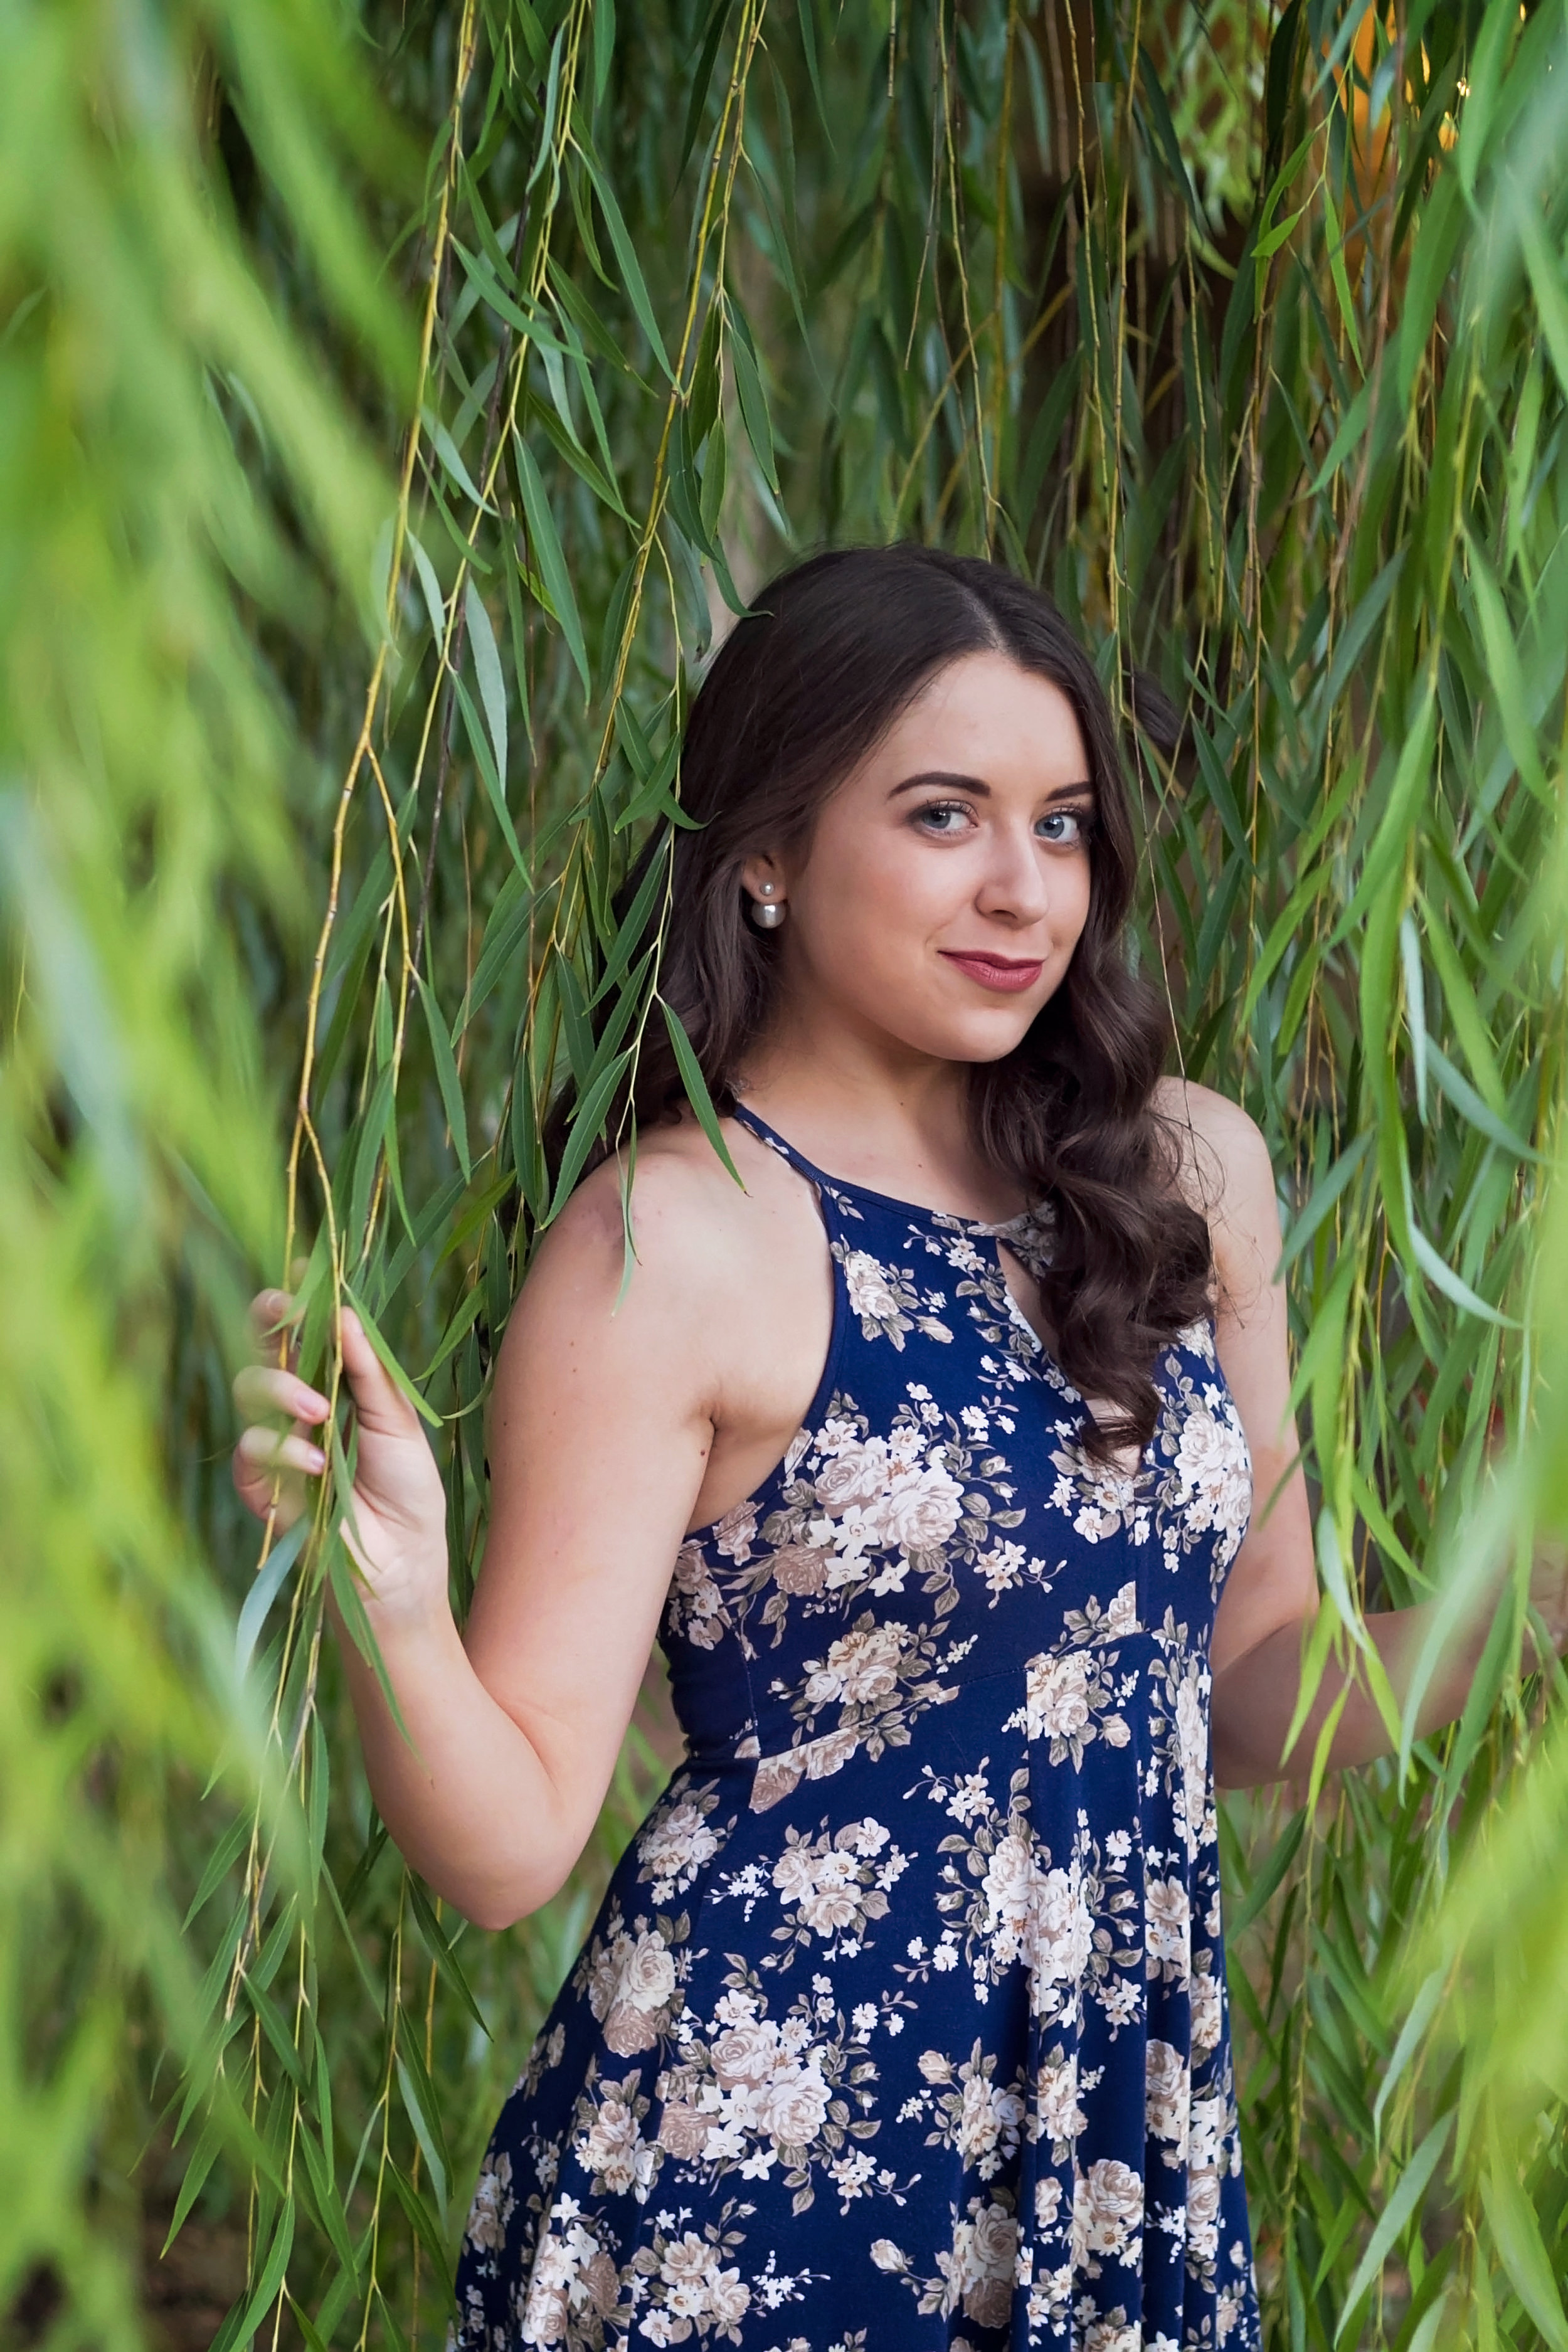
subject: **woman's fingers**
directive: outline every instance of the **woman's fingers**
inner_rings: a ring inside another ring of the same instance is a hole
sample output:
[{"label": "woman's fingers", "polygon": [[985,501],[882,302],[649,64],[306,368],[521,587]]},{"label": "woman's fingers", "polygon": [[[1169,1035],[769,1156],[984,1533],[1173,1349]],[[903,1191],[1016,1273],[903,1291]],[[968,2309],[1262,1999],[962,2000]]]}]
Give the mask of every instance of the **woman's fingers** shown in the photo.
[{"label": "woman's fingers", "polygon": [[324,1421],[331,1411],[330,1401],[289,1371],[275,1365],[258,1364],[243,1368],[233,1382],[233,1391],[237,1409],[246,1419],[257,1420],[272,1412],[308,1425]]},{"label": "woman's fingers", "polygon": [[357,1412],[362,1435],[421,1436],[420,1424],[413,1409],[390,1377],[366,1335],[358,1316],[344,1307],[340,1319],[342,1359]]},{"label": "woman's fingers", "polygon": [[[418,1417],[380,1358],[357,1314],[344,1308],[338,1325],[342,1379],[353,1403],[357,1439],[354,1477],[357,1531],[366,1536],[367,1570],[397,1578],[405,1552],[439,1562],[444,1589],[445,1500],[438,1471]],[[299,1377],[292,1361],[279,1361],[278,1335],[292,1336],[297,1303],[286,1290],[267,1290],[251,1303],[261,1360],[240,1370],[233,1391],[243,1429],[232,1458],[235,1488],[256,1517],[285,1528],[299,1518],[308,1503],[307,1481],[321,1476],[328,1465],[317,1435],[325,1436],[331,1422],[332,1399]]]},{"label": "woman's fingers", "polygon": [[303,1481],[297,1474],[258,1467],[237,1445],[230,1465],[236,1491],[244,1507],[263,1523],[271,1518],[279,1529],[289,1528],[302,1513],[306,1501]]},{"label": "woman's fingers", "polygon": [[282,1433],[265,1426],[251,1426],[244,1430],[236,1447],[236,1456],[258,1472],[274,1473],[289,1469],[309,1475],[320,1475],[326,1468],[326,1458],[321,1449],[308,1438],[296,1433]]},{"label": "woman's fingers", "polygon": [[299,1319],[294,1295],[282,1289],[269,1288],[258,1292],[251,1300],[250,1314],[258,1353],[262,1360],[275,1366],[286,1364],[292,1369],[298,1362]]},{"label": "woman's fingers", "polygon": [[294,1319],[295,1301],[292,1294],[279,1288],[264,1288],[253,1297],[250,1307],[251,1318],[258,1338],[264,1340],[274,1340]]}]

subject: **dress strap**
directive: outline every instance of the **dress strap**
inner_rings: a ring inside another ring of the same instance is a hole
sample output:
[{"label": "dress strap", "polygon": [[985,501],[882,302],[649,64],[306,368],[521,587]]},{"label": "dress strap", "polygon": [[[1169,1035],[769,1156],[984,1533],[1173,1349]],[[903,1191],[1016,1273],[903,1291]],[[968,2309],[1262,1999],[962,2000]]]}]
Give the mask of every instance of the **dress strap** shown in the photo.
[{"label": "dress strap", "polygon": [[824,1188],[833,1189],[835,1181],[818,1168],[756,1113],[738,1100],[734,1103],[732,1116],[760,1140],[772,1147],[799,1173],[820,1191]]},{"label": "dress strap", "polygon": [[[856,1218],[859,1213],[845,1197],[843,1187],[811,1161],[756,1113],[737,1100],[733,1102],[732,1116],[755,1137],[776,1152],[812,1189],[832,1255],[836,1289],[842,1286],[843,1278],[839,1244],[843,1237],[846,1218]],[[836,1327],[839,1307],[836,1306]]]}]

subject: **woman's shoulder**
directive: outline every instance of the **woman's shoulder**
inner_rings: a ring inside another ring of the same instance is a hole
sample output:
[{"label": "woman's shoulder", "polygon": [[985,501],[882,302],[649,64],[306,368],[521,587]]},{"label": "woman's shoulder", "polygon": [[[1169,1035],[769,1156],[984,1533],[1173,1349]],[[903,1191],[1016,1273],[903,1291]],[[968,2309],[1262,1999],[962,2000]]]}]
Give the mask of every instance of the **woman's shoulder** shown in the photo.
[{"label": "woman's shoulder", "polygon": [[[584,1178],[539,1245],[534,1269],[545,1281],[612,1286],[628,1302],[640,1287],[646,1306],[658,1314],[705,1315],[754,1268],[752,1262],[767,1245],[779,1193],[789,1187],[788,1174],[776,1157],[731,1122],[725,1121],[725,1139],[739,1181],[693,1118],[638,1129],[636,1154],[611,1155]],[[632,1255],[630,1283],[626,1284],[628,1242]]]},{"label": "woman's shoulder", "polygon": [[821,1224],[808,1192],[775,1154],[726,1122],[725,1138],[741,1185],[695,1123],[639,1129],[635,1160],[608,1158],[584,1179],[536,1248],[502,1347],[500,1391],[521,1400],[548,1394],[557,1413],[584,1406],[626,1428],[728,1423],[738,1414],[768,1417],[779,1381],[798,1385],[798,1359],[826,1343],[810,1320],[813,1304],[826,1313],[813,1281],[826,1255]]},{"label": "woman's shoulder", "polygon": [[1195,1207],[1206,1213],[1220,1202],[1237,1181],[1254,1185],[1261,1173],[1272,1186],[1272,1171],[1267,1143],[1254,1118],[1233,1098],[1206,1087],[1176,1076],[1162,1077],[1156,1084],[1151,1105],[1176,1149],[1179,1181]]},{"label": "woman's shoulder", "polygon": [[1174,1159],[1173,1180],[1185,1201],[1206,1219],[1223,1279],[1234,1272],[1254,1280],[1261,1265],[1270,1270],[1279,1253],[1279,1223],[1276,1177],[1267,1142],[1255,1119],[1235,1100],[1209,1087],[1175,1076],[1159,1080],[1151,1104],[1170,1139]]}]

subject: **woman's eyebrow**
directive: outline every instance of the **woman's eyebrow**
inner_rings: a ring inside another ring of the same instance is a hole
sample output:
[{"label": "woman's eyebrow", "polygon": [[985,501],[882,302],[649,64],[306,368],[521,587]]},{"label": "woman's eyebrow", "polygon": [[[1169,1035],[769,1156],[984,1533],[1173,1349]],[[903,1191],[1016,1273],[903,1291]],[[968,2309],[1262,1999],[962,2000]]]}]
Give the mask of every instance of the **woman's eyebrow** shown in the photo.
[{"label": "woman's eyebrow", "polygon": [[913,789],[934,786],[961,790],[981,797],[990,797],[990,787],[982,779],[951,772],[929,771],[917,773],[903,780],[890,790],[889,798],[892,799]]},{"label": "woman's eyebrow", "polygon": [[[892,787],[889,794],[889,801],[914,789],[932,786],[963,791],[978,797],[992,797],[991,788],[984,780],[969,775],[949,772],[929,771],[907,777]],[[1048,803],[1093,793],[1093,783],[1087,778],[1054,789],[1045,796]]]}]

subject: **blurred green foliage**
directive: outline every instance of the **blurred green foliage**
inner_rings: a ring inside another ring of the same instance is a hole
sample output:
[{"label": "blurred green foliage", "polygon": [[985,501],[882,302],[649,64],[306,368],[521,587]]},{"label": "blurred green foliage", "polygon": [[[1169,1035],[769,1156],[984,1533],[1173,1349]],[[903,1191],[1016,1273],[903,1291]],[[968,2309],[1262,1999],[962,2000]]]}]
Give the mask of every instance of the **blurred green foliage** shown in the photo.
[{"label": "blurred green foliage", "polygon": [[649,832],[679,823],[679,720],[714,631],[792,549],[906,533],[996,553],[1047,585],[1099,650],[1114,696],[1131,660],[1161,677],[1187,719],[1173,762],[1130,729],[1147,824],[1140,954],[1165,974],[1188,1075],[1238,1094],[1266,1129],[1279,1173],[1325,1598],[1312,1661],[1358,1653],[1361,1609],[1443,1590],[1458,1615],[1500,1559],[1516,1571],[1464,1723],[1337,1787],[1231,1804],[1226,1820],[1249,2174],[1271,2344],[1565,2345],[1561,1907],[1551,1896],[1568,1774],[1523,1608],[1532,1525],[1566,1526],[1562,1229],[1541,1239],[1563,1100],[1563,741],[1568,632],[1564,0],[1408,0],[1384,16],[1326,0],[479,0],[340,17],[313,0],[118,9],[0,6],[0,1289],[7,1336],[0,1383],[0,2302],[19,2341],[140,2342],[139,2207],[233,2265],[223,2344],[430,2341],[482,2139],[658,1767],[635,1734],[593,1854],[551,1910],[500,1938],[466,1931],[403,1872],[373,1819],[320,1610],[326,1579],[349,1591],[330,1519],[258,1557],[224,1485],[244,1294],[306,1254],[307,1358],[331,1381],[330,1298],[352,1287],[440,1418],[458,1605],[484,1541],[483,1396],[528,1235],[551,1211],[541,1116],[570,1070],[584,1150],[658,998],[656,963],[628,960],[609,896]]}]

